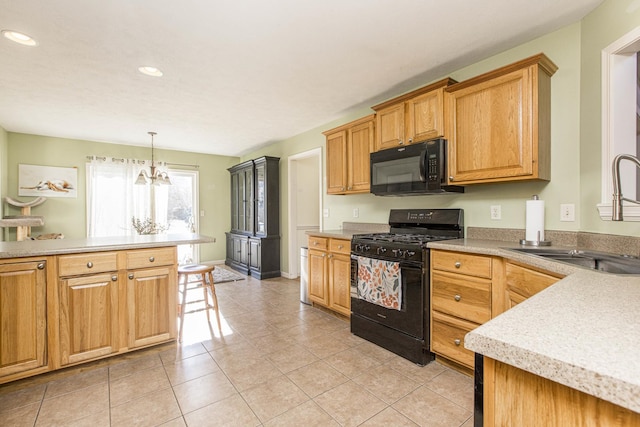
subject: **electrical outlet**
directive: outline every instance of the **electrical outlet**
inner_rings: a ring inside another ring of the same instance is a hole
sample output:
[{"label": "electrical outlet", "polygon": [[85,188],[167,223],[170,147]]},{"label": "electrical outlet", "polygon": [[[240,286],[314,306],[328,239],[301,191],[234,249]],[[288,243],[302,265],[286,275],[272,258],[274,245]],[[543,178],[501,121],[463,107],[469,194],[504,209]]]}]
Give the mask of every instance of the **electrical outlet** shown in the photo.
[{"label": "electrical outlet", "polygon": [[560,207],[560,221],[564,221],[571,222],[575,221],[575,204],[561,204]]},{"label": "electrical outlet", "polygon": [[203,217],[205,216],[205,210],[200,210],[200,216]]},{"label": "electrical outlet", "polygon": [[501,220],[501,205],[491,205],[490,208],[490,216],[491,220]]},{"label": "electrical outlet", "polygon": [[359,210],[358,208],[354,208],[353,211],[353,218],[358,218],[359,216]]}]

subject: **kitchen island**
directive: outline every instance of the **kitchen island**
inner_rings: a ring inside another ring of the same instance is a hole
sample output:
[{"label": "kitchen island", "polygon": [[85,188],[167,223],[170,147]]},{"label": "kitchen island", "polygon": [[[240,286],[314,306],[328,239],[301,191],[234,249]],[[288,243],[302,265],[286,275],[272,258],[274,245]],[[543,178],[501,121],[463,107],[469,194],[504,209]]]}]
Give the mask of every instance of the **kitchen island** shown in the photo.
[{"label": "kitchen island", "polygon": [[485,425],[640,425],[640,321],[638,315],[640,300],[640,276],[608,274],[512,251],[519,245],[502,242],[462,240],[429,243],[432,248],[497,256],[567,276],[566,277],[468,333],[465,338],[464,347],[484,356],[484,407]]},{"label": "kitchen island", "polygon": [[210,243],[215,239],[194,234],[179,235],[151,235],[119,237],[9,242],[0,242],[0,383],[6,382],[170,341],[176,339],[177,275],[176,245]]}]

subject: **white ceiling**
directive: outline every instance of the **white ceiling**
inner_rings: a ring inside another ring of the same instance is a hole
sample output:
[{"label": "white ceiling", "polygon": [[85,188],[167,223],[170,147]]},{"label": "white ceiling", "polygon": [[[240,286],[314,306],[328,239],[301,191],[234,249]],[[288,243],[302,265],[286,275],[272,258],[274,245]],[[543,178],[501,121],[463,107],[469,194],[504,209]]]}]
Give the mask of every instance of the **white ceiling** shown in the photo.
[{"label": "white ceiling", "polygon": [[[429,82],[462,67],[576,21],[595,8],[602,0],[243,0],[55,0],[0,0],[0,28],[28,33],[40,43],[37,47],[25,47],[0,37],[0,124],[6,131],[134,145],[149,145],[148,130],[159,132],[154,142],[158,148],[237,156],[267,144],[287,138],[334,120],[357,108],[369,106]],[[161,78],[147,77],[136,70],[143,65],[156,66],[165,73]]]}]

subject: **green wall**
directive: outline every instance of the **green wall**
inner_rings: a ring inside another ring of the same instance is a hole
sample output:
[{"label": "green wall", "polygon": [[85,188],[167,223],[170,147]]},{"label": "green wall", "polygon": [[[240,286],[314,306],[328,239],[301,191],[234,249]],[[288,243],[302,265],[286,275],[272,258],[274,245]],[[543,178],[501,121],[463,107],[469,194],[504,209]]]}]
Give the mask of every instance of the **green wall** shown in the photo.
[{"label": "green wall", "polygon": [[[543,51],[559,68],[552,78],[552,106],[551,121],[551,182],[509,183],[468,186],[464,194],[381,198],[369,194],[346,196],[326,196],[326,181],[323,206],[330,209],[330,217],[324,219],[324,229],[338,229],[344,221],[386,223],[390,208],[456,207],[465,209],[465,222],[466,226],[523,229],[525,225],[525,201],[535,194],[546,202],[546,230],[581,231],[640,236],[640,223],[614,223],[600,220],[596,206],[600,201],[601,184],[600,180],[601,156],[600,53],[602,49],[640,23],[640,8],[635,0],[608,0],[581,21],[459,70],[455,70],[434,80],[448,76],[461,81]],[[321,132],[371,113],[368,107],[302,134],[246,155],[243,159],[266,155],[281,156],[282,222],[281,227],[284,242],[288,240],[287,156],[322,146],[324,158],[324,137]],[[560,222],[560,204],[573,203],[576,208],[576,222]],[[490,205],[502,205],[502,221],[490,220]],[[288,246],[283,244],[282,270],[288,271]],[[352,218],[353,208],[359,208],[360,218]],[[420,86],[431,83],[425,80]]]},{"label": "green wall", "polygon": [[602,221],[595,206],[601,202],[602,122],[602,93],[601,52],[606,47],[640,25],[640,3],[636,0],[608,0],[582,20],[581,69],[581,151],[580,155],[581,201],[583,207],[582,220],[584,230],[601,233],[640,236],[640,222],[620,222]]},{"label": "green wall", "polygon": [[[7,182],[8,172],[8,134],[4,128],[0,127],[0,195],[6,195],[8,186]],[[0,217],[4,216],[4,207],[2,203],[0,203]],[[2,239],[5,233],[0,233],[0,239]]]},{"label": "green wall", "polygon": [[[150,158],[150,148],[59,138],[13,133],[8,133],[5,144],[0,131],[0,157],[3,145],[8,145],[8,158],[11,159],[7,167],[2,166],[2,171],[7,177],[7,188],[4,188],[4,178],[2,195],[18,198],[18,164],[26,164],[65,167],[76,167],[78,171],[78,197],[74,199],[70,198],[50,198],[43,204],[33,209],[33,214],[44,216],[45,226],[33,230],[34,234],[61,232],[68,238],[84,238],[86,234],[86,170],[87,156],[91,155],[111,157]],[[230,157],[157,149],[155,154],[158,160],[174,163],[199,165],[200,209],[205,211],[205,216],[200,218],[200,234],[217,238],[215,243],[201,245],[201,261],[224,260],[226,251],[224,231],[228,231],[230,220],[229,204],[230,196],[229,173],[226,169],[239,161],[238,157]],[[8,210],[6,205],[7,214],[15,214],[20,212]],[[8,240],[15,240],[14,234]]]}]

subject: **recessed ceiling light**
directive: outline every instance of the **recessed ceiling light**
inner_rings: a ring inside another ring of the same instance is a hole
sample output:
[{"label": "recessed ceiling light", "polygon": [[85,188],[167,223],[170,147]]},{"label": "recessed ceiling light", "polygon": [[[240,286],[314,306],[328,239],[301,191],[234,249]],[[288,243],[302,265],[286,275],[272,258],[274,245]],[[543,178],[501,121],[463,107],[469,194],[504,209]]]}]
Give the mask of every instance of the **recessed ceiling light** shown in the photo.
[{"label": "recessed ceiling light", "polygon": [[10,40],[23,45],[30,46],[34,46],[38,45],[37,41],[25,34],[16,31],[8,30],[2,30],[1,32],[4,37]]},{"label": "recessed ceiling light", "polygon": [[143,66],[138,68],[138,69],[141,73],[149,76],[160,77],[163,75],[162,71],[155,67],[149,66]]}]

